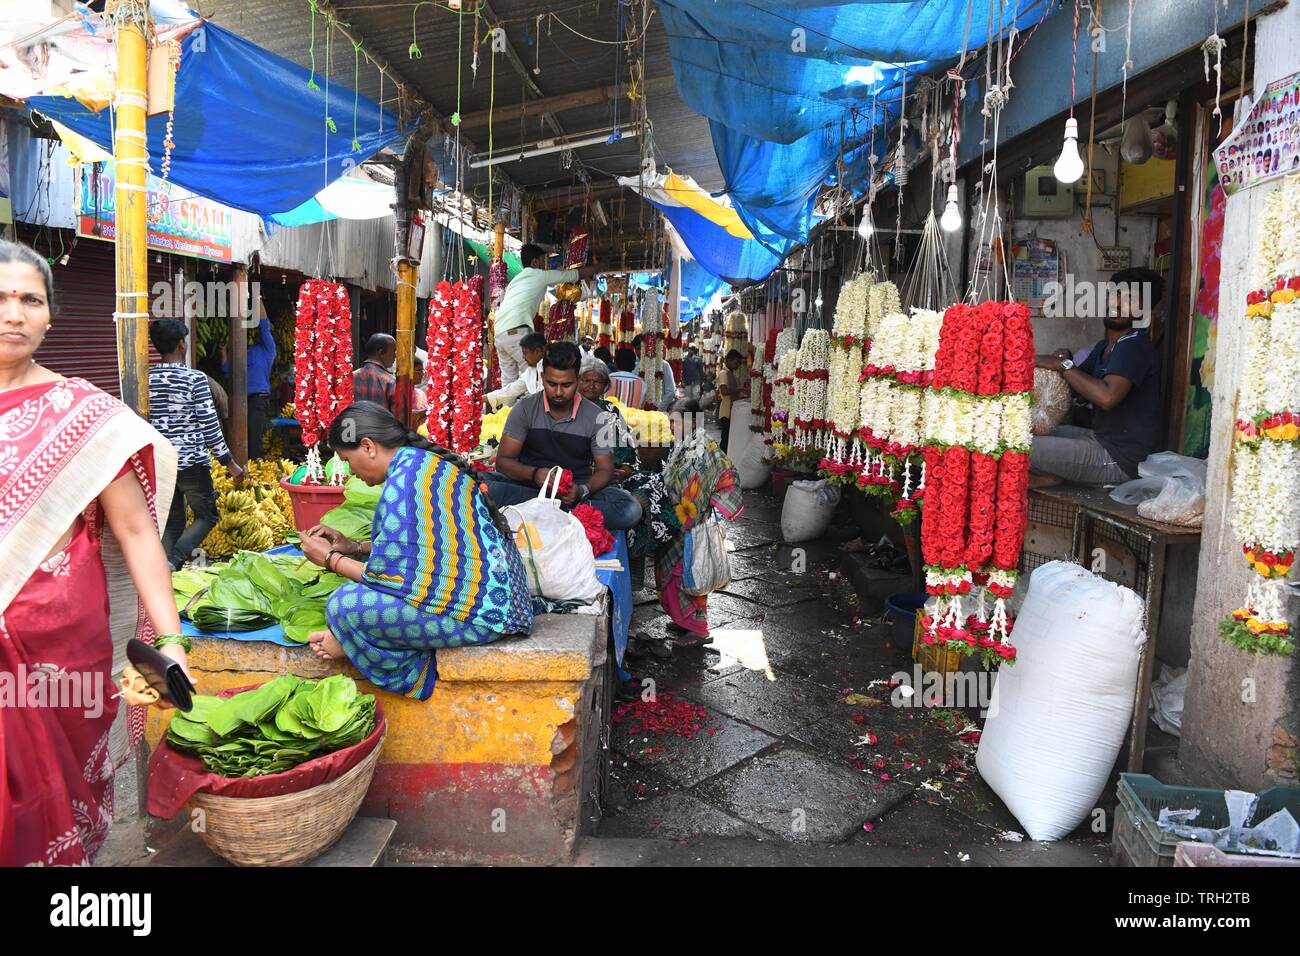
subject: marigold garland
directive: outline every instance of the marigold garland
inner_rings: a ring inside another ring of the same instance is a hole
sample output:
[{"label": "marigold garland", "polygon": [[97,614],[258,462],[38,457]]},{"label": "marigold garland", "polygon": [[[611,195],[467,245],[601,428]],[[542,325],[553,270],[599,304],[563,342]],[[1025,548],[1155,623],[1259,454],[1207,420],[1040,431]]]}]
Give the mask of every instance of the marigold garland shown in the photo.
[{"label": "marigold garland", "polygon": [[1300,542],[1300,248],[1300,176],[1292,176],[1267,196],[1259,237],[1253,254],[1245,312],[1247,357],[1238,394],[1233,457],[1233,527],[1248,565],[1254,572],[1244,603],[1219,623],[1221,637],[1248,653],[1290,656],[1296,648],[1285,591]]}]

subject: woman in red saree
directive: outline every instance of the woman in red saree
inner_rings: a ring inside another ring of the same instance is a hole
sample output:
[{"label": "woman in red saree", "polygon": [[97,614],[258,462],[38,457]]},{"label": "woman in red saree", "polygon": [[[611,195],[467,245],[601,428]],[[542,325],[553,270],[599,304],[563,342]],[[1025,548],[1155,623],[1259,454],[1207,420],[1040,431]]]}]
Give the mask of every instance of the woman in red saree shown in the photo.
[{"label": "woman in red saree", "polygon": [[[52,277],[46,261],[27,247],[0,241],[0,866],[89,864],[113,821],[113,773],[143,729],[143,710],[118,706],[113,677],[124,666],[127,639],[180,632],[156,516],[167,514],[175,476],[176,452],[166,440],[120,402],[79,378],[65,379],[35,363],[33,356],[51,325]],[[182,647],[167,644],[161,651],[188,666]]]}]

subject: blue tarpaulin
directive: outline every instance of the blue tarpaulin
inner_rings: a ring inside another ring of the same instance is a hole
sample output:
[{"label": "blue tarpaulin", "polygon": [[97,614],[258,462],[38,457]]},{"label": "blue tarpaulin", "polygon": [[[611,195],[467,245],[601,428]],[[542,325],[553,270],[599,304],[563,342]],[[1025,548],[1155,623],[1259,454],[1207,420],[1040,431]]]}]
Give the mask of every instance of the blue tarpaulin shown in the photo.
[{"label": "blue tarpaulin", "polygon": [[680,300],[679,320],[685,322],[699,314],[705,309],[718,291],[728,287],[726,282],[712,274],[697,261],[688,259],[681,260],[682,270],[679,292]]},{"label": "blue tarpaulin", "polygon": [[[778,252],[781,240],[803,242],[811,226],[813,201],[820,186],[833,176],[843,150],[856,147],[846,185],[859,195],[866,191],[870,133],[897,118],[904,68],[911,83],[952,63],[965,47],[972,51],[1014,27],[1021,31],[1037,23],[1057,5],[1051,0],[861,0],[855,3],[829,3],[806,0],[748,0],[740,16],[735,5],[706,0],[661,0],[660,5],[670,42],[678,91],[686,104],[709,119],[717,156],[733,206],[758,240]],[[877,131],[877,157],[885,157],[885,144]]]},{"label": "blue tarpaulin", "polygon": [[[327,109],[325,76],[316,73],[317,90],[308,87],[311,72],[209,22],[186,36],[176,84],[174,130],[175,145],[171,157],[170,181],[232,207],[265,216],[296,210],[346,171],[384,148],[401,143],[409,131],[400,128],[396,117],[365,98],[355,99],[352,89],[330,82]],[[107,149],[112,150],[112,129],[109,109],[95,113],[71,98],[42,96],[28,99],[28,105]],[[147,120],[148,149],[156,173],[161,160],[168,116],[162,113]],[[338,131],[327,129],[327,112]]]}]

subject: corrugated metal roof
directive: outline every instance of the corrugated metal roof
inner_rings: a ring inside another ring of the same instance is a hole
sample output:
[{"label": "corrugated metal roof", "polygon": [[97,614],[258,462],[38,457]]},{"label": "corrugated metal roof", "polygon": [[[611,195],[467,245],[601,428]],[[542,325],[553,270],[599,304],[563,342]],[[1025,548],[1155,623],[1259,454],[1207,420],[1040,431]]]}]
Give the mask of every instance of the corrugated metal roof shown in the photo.
[{"label": "corrugated metal roof", "polygon": [[[479,20],[479,60],[476,74],[472,69],[476,17],[460,16],[440,5],[376,0],[340,0],[333,5],[337,16],[443,117],[518,105],[530,80],[547,98],[627,80],[615,40],[619,7],[616,0],[561,4],[524,0],[489,0],[491,15]],[[209,0],[203,10],[214,22],[304,66],[312,65],[312,15],[307,0]],[[650,92],[645,99],[659,164],[694,177],[705,189],[716,190],[724,185],[714,155],[707,121],[684,105],[674,89]],[[318,76],[328,71],[330,81],[350,90],[354,84],[361,93],[397,111],[397,93],[390,79],[381,81],[379,71],[336,30],[328,43],[325,17],[316,16],[314,52]],[[460,131],[463,138],[481,152],[501,152],[557,134],[538,116],[516,119]],[[578,169],[565,166],[563,152],[504,163],[496,169],[525,189],[551,188],[579,182]],[[595,182],[636,173],[641,146],[635,137],[617,143],[588,146],[572,151]],[[608,102],[561,111],[554,115],[566,135],[610,127],[616,116],[624,124],[632,119],[632,102],[622,97],[617,104]],[[672,69],[667,37],[655,9],[643,45],[645,78],[671,76]],[[491,56],[486,34],[488,23],[500,23],[526,74],[522,76],[505,55]],[[464,186],[485,199],[486,171],[468,173]],[[624,205],[633,211],[640,200],[630,195]],[[412,43],[418,44],[420,56],[411,56]],[[637,27],[625,22],[624,36]]]}]

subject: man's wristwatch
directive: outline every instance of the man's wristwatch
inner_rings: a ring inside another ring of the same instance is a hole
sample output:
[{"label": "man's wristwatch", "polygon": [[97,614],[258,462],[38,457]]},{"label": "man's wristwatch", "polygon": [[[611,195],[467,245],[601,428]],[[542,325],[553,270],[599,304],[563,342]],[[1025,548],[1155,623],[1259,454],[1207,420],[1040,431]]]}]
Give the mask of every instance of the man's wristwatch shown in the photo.
[{"label": "man's wristwatch", "polygon": [[1069,358],[1059,360],[1060,362],[1059,367],[1062,372],[1068,371],[1074,368],[1075,364],[1073,360]]},{"label": "man's wristwatch", "polygon": [[578,488],[580,492],[580,497],[584,498],[588,497],[590,493],[587,484],[579,484]]}]

